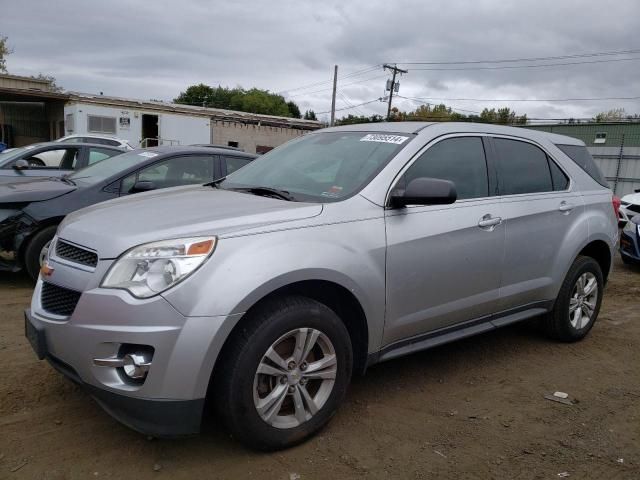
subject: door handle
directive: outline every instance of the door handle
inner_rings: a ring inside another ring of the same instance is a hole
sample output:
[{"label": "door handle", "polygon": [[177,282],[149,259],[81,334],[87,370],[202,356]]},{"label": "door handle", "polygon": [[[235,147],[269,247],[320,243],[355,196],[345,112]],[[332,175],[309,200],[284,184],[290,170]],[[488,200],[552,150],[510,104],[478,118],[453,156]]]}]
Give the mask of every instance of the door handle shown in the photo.
[{"label": "door handle", "polygon": [[570,203],[565,202],[567,201],[562,201],[559,206],[558,210],[563,213],[568,213],[572,211],[575,207],[575,205]]},{"label": "door handle", "polygon": [[478,225],[481,228],[488,230],[493,230],[495,226],[496,226],[502,223],[502,217],[494,217],[489,214],[485,215],[479,220]]}]

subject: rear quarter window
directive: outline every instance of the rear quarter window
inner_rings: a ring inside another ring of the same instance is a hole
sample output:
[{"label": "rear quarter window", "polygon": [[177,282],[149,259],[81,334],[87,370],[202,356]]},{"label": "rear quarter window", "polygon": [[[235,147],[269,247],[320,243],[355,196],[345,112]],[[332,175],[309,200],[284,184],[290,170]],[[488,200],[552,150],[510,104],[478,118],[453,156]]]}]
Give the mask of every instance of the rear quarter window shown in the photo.
[{"label": "rear quarter window", "polygon": [[575,145],[568,145],[556,144],[556,146],[572,160],[592,178],[601,185],[609,189],[609,184],[585,146]]}]

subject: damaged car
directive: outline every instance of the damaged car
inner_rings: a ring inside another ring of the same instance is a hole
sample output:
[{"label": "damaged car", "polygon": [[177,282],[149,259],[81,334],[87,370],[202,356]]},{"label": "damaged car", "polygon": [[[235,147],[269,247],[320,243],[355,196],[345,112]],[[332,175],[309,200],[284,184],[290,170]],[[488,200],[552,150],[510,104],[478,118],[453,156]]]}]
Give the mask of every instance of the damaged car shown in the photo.
[{"label": "damaged car", "polygon": [[84,168],[70,175],[59,178],[54,177],[0,184],[0,270],[16,271],[24,269],[35,280],[50,243],[60,223],[66,215],[81,208],[111,199],[136,193],[183,185],[208,183],[249,163],[257,155],[207,147],[191,147],[165,146],[128,152]]}]

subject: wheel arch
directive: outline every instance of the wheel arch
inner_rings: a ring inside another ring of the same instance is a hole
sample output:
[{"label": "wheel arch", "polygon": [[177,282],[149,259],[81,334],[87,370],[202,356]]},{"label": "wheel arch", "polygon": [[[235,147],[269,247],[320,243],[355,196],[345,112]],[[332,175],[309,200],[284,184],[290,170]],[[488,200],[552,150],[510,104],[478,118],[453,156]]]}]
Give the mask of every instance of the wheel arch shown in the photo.
[{"label": "wheel arch", "polygon": [[587,256],[592,258],[598,262],[602,271],[604,283],[606,283],[612,264],[612,255],[610,247],[604,240],[598,239],[591,241],[587,244],[578,252],[577,256]]},{"label": "wheel arch", "polygon": [[65,217],[63,215],[58,217],[52,217],[37,223],[30,229],[17,240],[17,258],[23,268],[24,266],[24,255],[27,247],[37,233],[46,228],[59,225]]},{"label": "wheel arch", "polygon": [[367,364],[369,333],[367,319],[363,308],[360,302],[352,292],[344,286],[332,281],[312,279],[293,282],[275,289],[264,295],[250,306],[238,321],[234,325],[225,339],[216,357],[210,376],[207,397],[209,397],[215,380],[217,368],[222,364],[221,360],[232,343],[234,338],[249,318],[250,313],[258,309],[267,302],[279,297],[294,296],[303,296],[317,301],[324,304],[336,313],[343,322],[350,336],[354,357],[353,372],[364,373]]}]

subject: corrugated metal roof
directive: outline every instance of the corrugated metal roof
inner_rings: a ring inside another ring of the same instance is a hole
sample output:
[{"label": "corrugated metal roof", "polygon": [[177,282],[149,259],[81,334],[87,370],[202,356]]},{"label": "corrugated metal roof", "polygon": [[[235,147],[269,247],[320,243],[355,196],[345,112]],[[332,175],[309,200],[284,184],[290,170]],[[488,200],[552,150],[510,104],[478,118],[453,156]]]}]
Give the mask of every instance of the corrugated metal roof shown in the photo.
[{"label": "corrugated metal roof", "polygon": [[68,92],[69,100],[73,102],[91,103],[95,104],[131,108],[139,108],[161,112],[174,113],[209,117],[215,120],[223,120],[256,123],[267,125],[294,127],[311,130],[322,128],[322,124],[316,121],[244,112],[222,109],[179,104],[159,101],[135,99],[78,92]]}]

